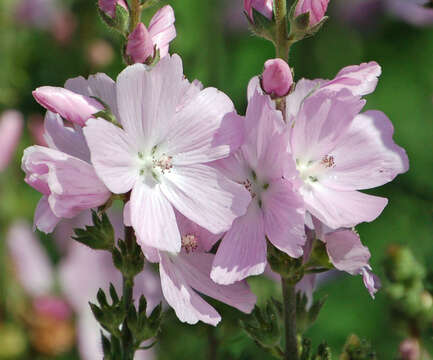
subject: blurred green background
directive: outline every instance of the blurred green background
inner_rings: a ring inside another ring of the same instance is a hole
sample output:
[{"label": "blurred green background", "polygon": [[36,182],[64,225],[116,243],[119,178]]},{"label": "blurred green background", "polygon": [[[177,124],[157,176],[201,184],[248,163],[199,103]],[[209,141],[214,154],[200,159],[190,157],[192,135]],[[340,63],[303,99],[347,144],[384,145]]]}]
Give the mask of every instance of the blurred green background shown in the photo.
[{"label": "blurred green background", "polygon": [[[383,72],[376,91],[367,97],[367,108],[383,110],[395,124],[395,141],[407,150],[411,163],[410,171],[390,184],[372,192],[390,199],[389,204],[380,218],[373,223],[358,226],[362,241],[371,249],[373,270],[383,276],[382,263],[388,246],[393,243],[408,244],[421,262],[433,269],[432,181],[433,177],[433,27],[418,28],[387,16],[381,16],[359,27],[344,21],[331,8],[330,19],[316,37],[298,43],[292,49],[290,64],[295,67],[296,78],[331,78],[344,66],[375,60],[382,66]],[[57,40],[50,28],[41,28],[19,23],[14,15],[15,0],[0,0],[0,112],[12,108],[20,110],[28,121],[44,111],[32,98],[31,91],[41,85],[62,86],[68,78],[102,71],[115,78],[123,67],[120,54],[121,40],[117,34],[109,31],[98,18],[93,0],[61,0],[58,5],[69,11],[70,35]],[[246,87],[250,78],[260,73],[266,60],[275,56],[272,44],[252,36],[247,29],[247,23],[242,13],[241,0],[175,0],[160,2],[172,4],[176,17],[177,36],[170,49],[183,57],[185,73],[190,80],[197,78],[206,86],[215,86],[229,95],[233,100],[239,112],[243,113],[246,106]],[[340,351],[348,335],[354,333],[371,341],[380,359],[393,359],[404,334],[394,331],[390,317],[388,300],[380,291],[374,301],[369,297],[360,277],[341,276],[320,287],[316,295],[329,294],[328,300],[317,322],[307,333],[316,345],[326,339],[336,354]],[[219,346],[218,359],[265,359],[270,358],[238,330],[239,313],[217,304],[223,313],[223,324],[213,333],[204,325],[191,326],[180,324],[172,313],[167,318],[157,350],[158,359],[208,359],[209,344],[216,342]],[[27,127],[14,161],[0,177],[1,194],[0,215],[3,234],[14,218],[25,218],[31,221],[39,195],[25,184],[19,166],[22,150],[34,142]],[[261,302],[278,290],[277,286],[265,280],[252,279],[251,283]],[[156,9],[152,8],[145,16],[145,24]],[[78,358],[72,353],[60,358],[71,359]],[[431,337],[426,339],[430,346],[433,341]],[[347,0],[333,0],[344,4]]]}]

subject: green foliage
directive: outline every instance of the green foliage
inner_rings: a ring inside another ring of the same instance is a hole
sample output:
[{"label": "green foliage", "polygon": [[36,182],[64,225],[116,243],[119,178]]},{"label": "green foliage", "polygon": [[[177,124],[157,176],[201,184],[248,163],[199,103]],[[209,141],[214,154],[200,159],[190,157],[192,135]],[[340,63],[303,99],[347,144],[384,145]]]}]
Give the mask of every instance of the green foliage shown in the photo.
[{"label": "green foliage", "polygon": [[351,335],[348,339],[344,347],[342,355],[340,356],[340,360],[376,360],[376,353],[372,350],[371,346],[368,342],[364,340],[360,340],[356,335]]},{"label": "green foliage", "polygon": [[114,248],[115,240],[114,229],[108,217],[104,211],[99,217],[96,211],[92,211],[92,217],[93,225],[89,226],[85,226],[85,229],[75,229],[75,236],[73,236],[73,239],[93,249],[98,250],[105,250],[110,251]]},{"label": "green foliage", "polygon": [[310,308],[307,308],[307,298],[305,294],[298,292],[297,295],[297,307],[296,311],[297,327],[298,333],[302,334],[310,328],[316,321],[327,299],[327,296],[325,296],[319,300],[314,300]]},{"label": "green foliage", "polygon": [[140,247],[135,240],[135,236],[132,244],[128,244],[122,240],[118,240],[118,248],[113,248],[112,253],[113,262],[117,269],[123,274],[125,278],[132,279],[142,271],[144,266],[144,256]]}]

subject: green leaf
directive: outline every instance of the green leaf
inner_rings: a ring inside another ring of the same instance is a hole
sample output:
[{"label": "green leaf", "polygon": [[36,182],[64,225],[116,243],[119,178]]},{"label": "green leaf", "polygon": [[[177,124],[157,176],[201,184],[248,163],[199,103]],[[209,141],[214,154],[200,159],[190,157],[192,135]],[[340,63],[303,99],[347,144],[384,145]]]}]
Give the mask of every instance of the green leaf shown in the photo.
[{"label": "green leaf", "polygon": [[107,215],[103,212],[101,217],[98,216],[96,212],[92,210],[93,225],[84,227],[86,229],[74,229],[75,235],[73,239],[93,249],[98,250],[103,250],[112,251],[115,242],[114,239],[114,229]]}]

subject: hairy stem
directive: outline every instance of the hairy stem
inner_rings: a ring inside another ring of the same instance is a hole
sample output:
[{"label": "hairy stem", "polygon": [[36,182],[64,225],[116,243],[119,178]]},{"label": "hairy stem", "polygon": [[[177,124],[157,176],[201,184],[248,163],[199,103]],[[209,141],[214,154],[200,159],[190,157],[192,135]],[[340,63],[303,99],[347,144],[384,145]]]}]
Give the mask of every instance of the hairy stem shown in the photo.
[{"label": "hairy stem", "polygon": [[286,61],[288,60],[289,45],[288,40],[287,17],[287,0],[275,0],[275,11],[276,31],[275,44],[276,52],[276,56]]},{"label": "hairy stem", "polygon": [[141,18],[141,11],[140,0],[131,0],[130,20],[130,27],[129,29],[131,33],[136,27],[139,23]]},{"label": "hairy stem", "polygon": [[299,360],[298,347],[297,342],[296,319],[296,296],[295,285],[291,283],[290,279],[281,277],[282,288],[283,298],[283,313],[284,319],[285,341],[285,345],[284,360]]}]

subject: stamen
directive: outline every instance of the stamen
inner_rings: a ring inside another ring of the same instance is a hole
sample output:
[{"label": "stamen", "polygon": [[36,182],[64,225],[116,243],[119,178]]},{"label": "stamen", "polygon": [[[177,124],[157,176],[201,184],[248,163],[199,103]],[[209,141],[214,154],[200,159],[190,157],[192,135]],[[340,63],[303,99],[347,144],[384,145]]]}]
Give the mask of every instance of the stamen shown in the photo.
[{"label": "stamen", "polygon": [[253,191],[251,182],[248,180],[250,179],[246,179],[242,184],[250,193],[252,198],[255,198],[256,197],[256,193]]},{"label": "stamen", "polygon": [[322,160],[321,163],[325,168],[328,168],[335,167],[335,163],[334,158],[333,156],[325,155]]},{"label": "stamen", "polygon": [[193,234],[188,234],[183,236],[182,237],[181,242],[182,246],[188,254],[191,252],[192,252],[197,249],[198,245],[198,237]]},{"label": "stamen", "polygon": [[160,168],[162,173],[163,173],[164,175],[165,171],[169,171],[173,166],[172,165],[172,161],[173,157],[165,154],[161,154],[163,155],[157,160],[153,157],[153,161],[152,159],[153,165],[154,167],[158,167]]}]

